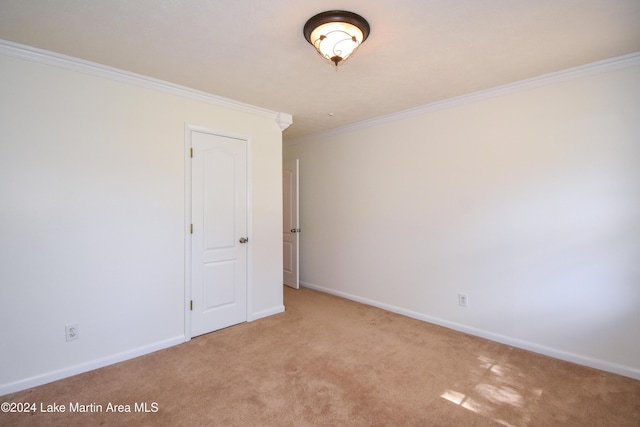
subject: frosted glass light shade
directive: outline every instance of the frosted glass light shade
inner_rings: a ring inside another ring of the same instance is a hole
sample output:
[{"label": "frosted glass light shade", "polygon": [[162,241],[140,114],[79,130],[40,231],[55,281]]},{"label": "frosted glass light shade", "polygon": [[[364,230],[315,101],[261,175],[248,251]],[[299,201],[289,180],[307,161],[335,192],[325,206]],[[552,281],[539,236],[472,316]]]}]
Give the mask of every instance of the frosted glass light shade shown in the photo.
[{"label": "frosted glass light shade", "polygon": [[360,45],[368,36],[370,29],[369,25],[366,20],[360,16],[351,12],[341,11],[327,11],[313,17],[305,24],[304,31],[305,39],[315,47],[320,56],[337,67],[346,61],[357,49]]}]

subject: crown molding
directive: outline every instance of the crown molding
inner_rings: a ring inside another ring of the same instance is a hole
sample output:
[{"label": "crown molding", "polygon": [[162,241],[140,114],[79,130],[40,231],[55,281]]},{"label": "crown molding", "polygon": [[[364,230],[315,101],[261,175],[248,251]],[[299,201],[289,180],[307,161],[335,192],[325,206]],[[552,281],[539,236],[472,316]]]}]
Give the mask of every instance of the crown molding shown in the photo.
[{"label": "crown molding", "polygon": [[386,123],[413,117],[431,112],[458,107],[466,104],[546,86],[562,82],[628,68],[640,66],[640,52],[616,57],[556,72],[551,73],[500,86],[455,97],[413,108],[347,125],[285,141],[284,146],[290,146],[319,138],[330,137]]},{"label": "crown molding", "polygon": [[278,113],[276,118],[276,122],[282,131],[286,130],[293,122],[293,118],[291,114],[284,113],[280,112],[282,113]]},{"label": "crown molding", "polygon": [[130,72],[85,60],[9,41],[0,39],[0,54],[82,73],[136,86],[143,88],[150,89],[199,101],[271,119],[283,130],[290,126],[293,121],[291,114],[277,112],[215,95],[158,79]]}]

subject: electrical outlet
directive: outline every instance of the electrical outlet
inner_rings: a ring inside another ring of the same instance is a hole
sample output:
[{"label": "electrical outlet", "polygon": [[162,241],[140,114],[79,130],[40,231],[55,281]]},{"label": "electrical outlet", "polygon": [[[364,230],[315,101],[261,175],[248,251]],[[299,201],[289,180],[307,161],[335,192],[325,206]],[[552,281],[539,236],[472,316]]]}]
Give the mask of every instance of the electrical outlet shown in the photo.
[{"label": "electrical outlet", "polygon": [[69,324],[65,326],[66,337],[66,341],[71,341],[80,339],[79,338],[79,329],[77,324]]},{"label": "electrical outlet", "polygon": [[463,307],[467,307],[468,305],[468,295],[464,293],[459,293],[458,296],[458,301],[459,305]]}]

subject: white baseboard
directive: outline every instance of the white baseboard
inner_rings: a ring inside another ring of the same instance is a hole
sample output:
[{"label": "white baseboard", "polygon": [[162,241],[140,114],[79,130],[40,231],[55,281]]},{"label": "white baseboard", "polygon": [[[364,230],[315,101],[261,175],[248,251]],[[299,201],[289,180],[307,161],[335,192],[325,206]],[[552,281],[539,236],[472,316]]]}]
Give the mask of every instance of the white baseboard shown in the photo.
[{"label": "white baseboard", "polygon": [[257,320],[273,315],[281,313],[283,313],[285,310],[284,304],[279,306],[273,307],[268,309],[253,313],[250,319],[248,319],[249,322]]},{"label": "white baseboard", "polygon": [[[178,336],[173,338],[106,357],[86,362],[21,380],[12,383],[0,384],[0,396],[13,393],[59,380],[124,361],[183,343],[188,340],[185,336]],[[284,304],[254,313],[248,321],[253,321],[276,314],[284,312]]]},{"label": "white baseboard", "polygon": [[640,380],[640,370],[630,367],[556,349],[531,342],[518,339],[475,328],[443,319],[434,317],[421,313],[339,291],[300,281],[301,286],[386,310],[412,318],[497,342],[552,357],[558,359]]},{"label": "white baseboard", "polygon": [[126,351],[113,355],[79,364],[14,382],[0,385],[0,396],[38,386],[107,366],[137,357],[180,344],[184,343],[186,337],[182,336],[176,337],[161,341],[145,346]]}]

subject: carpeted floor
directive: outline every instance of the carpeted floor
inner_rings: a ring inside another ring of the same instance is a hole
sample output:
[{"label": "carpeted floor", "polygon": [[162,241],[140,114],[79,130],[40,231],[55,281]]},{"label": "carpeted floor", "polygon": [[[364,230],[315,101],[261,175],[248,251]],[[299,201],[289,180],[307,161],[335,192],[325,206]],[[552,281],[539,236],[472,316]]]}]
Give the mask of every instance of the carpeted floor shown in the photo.
[{"label": "carpeted floor", "polygon": [[[535,426],[640,426],[640,381],[579,366],[485,340],[307,289],[295,291],[285,288],[285,313],[229,328],[196,338],[187,343],[115,365],[0,398],[0,402],[34,402],[39,410],[32,414],[0,414],[0,425],[15,426],[164,425],[277,426]],[[66,413],[42,413],[39,409],[55,403],[66,406]],[[130,409],[131,413],[107,412]]]}]

